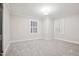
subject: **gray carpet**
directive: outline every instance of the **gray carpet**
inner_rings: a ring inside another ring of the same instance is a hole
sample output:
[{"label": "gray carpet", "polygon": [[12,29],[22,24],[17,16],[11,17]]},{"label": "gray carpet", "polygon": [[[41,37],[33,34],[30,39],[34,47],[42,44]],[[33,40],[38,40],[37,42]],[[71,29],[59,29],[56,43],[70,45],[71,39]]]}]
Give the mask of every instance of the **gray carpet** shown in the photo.
[{"label": "gray carpet", "polygon": [[79,56],[79,45],[66,42],[58,40],[53,39],[51,40],[32,40],[21,42],[15,43],[11,43],[11,45],[10,45],[8,50],[7,51],[6,56]]}]

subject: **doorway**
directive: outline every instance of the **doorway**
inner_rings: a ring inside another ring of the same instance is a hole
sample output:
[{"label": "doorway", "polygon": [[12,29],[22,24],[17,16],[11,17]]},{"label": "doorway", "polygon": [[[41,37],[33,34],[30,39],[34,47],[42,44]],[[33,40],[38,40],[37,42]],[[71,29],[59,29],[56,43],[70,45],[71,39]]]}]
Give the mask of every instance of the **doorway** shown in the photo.
[{"label": "doorway", "polygon": [[0,5],[0,55],[1,57],[3,52],[2,45],[2,24],[3,12],[3,6],[1,2]]}]

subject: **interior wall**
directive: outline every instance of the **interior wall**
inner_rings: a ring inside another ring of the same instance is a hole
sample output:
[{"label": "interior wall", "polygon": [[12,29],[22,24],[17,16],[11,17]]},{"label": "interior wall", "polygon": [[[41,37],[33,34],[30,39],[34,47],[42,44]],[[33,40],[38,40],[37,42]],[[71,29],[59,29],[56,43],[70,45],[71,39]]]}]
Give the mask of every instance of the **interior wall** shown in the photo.
[{"label": "interior wall", "polygon": [[[59,39],[72,42],[75,43],[73,42],[78,42],[79,44],[79,15],[77,16],[73,16],[59,19],[55,20],[54,25],[55,39]],[[60,24],[60,25],[59,26],[59,24]]]},{"label": "interior wall", "polygon": [[[54,27],[53,29],[53,20],[47,17],[45,19],[41,18],[36,18],[32,17],[34,18],[30,18],[23,16],[18,16],[15,15],[11,16],[11,40],[12,42],[21,41],[29,40],[38,39],[53,39],[54,32],[53,31]],[[37,29],[38,29],[37,33],[31,33],[30,24],[31,20],[37,21],[37,27],[38,25]]]},{"label": "interior wall", "polygon": [[64,33],[65,29],[64,31],[65,28],[64,23],[65,25],[63,17],[62,19],[55,19],[54,22],[54,38],[64,38]]},{"label": "interior wall", "polygon": [[8,5],[7,4],[3,4],[3,49],[4,53],[5,53],[10,43],[10,16],[8,8]]},{"label": "interior wall", "polygon": [[43,39],[47,39],[48,40],[53,39],[54,35],[54,20],[51,18],[47,16],[43,19],[43,29],[42,27],[43,33]]},{"label": "interior wall", "polygon": [[[21,41],[29,40],[38,39],[42,39],[42,32],[41,27],[42,29],[41,24],[42,24],[40,19],[38,18],[39,19],[35,18],[30,18],[23,16],[18,16],[15,15],[11,16],[11,40],[12,42]],[[37,21],[37,27],[38,25],[37,33],[31,33],[31,27],[30,29],[31,25],[31,20],[33,20]]]}]

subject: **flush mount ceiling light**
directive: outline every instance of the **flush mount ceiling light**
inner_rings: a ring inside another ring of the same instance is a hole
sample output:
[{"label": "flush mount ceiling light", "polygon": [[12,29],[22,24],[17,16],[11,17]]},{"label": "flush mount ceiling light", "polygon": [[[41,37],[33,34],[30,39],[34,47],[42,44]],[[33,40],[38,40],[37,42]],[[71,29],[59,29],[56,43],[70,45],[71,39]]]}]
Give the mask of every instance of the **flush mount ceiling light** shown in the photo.
[{"label": "flush mount ceiling light", "polygon": [[51,7],[47,6],[44,7],[43,8],[42,6],[41,11],[44,15],[48,15],[51,11]]}]

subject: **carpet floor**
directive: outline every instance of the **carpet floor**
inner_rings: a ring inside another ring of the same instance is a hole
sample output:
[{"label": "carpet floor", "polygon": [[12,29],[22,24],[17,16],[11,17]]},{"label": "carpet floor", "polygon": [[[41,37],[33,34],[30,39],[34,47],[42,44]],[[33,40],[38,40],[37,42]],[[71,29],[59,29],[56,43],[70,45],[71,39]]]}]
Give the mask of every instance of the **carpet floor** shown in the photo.
[{"label": "carpet floor", "polygon": [[31,40],[20,42],[15,43],[11,43],[6,53],[6,56],[79,56],[79,45],[66,42],[58,40],[53,39],[51,40],[46,40],[41,39],[37,40]]}]

